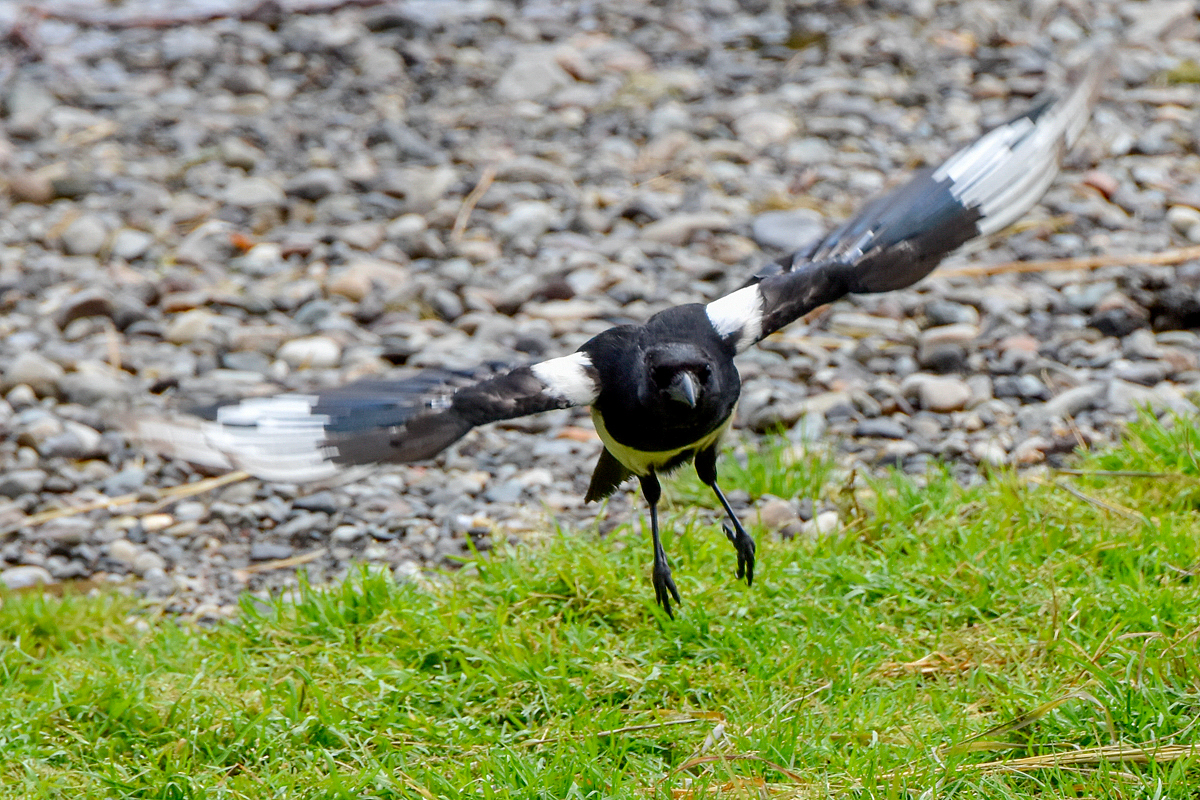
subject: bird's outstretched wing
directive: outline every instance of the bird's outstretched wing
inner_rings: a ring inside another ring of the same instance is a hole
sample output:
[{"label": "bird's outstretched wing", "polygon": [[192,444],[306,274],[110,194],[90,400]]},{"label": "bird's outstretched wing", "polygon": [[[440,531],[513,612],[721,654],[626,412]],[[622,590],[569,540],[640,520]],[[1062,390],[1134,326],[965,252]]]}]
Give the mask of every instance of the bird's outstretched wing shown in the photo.
[{"label": "bird's outstretched wing", "polygon": [[931,272],[944,257],[971,238],[994,233],[1011,224],[1037,203],[1056,176],[1062,156],[1082,133],[1111,62],[1107,49],[1092,60],[1076,86],[1061,100],[1050,99],[986,134],[935,169],[922,170],[902,186],[878,198],[828,236],[803,249],[769,264],[740,289],[707,305],[708,316],[715,328],[741,351],[816,308],[851,293],[883,292],[910,286]]},{"label": "bird's outstretched wing", "polygon": [[417,461],[433,457],[478,425],[593,402],[598,391],[595,371],[585,353],[578,353],[508,370],[487,367],[468,372],[427,370],[399,380],[364,380],[314,394],[288,394],[246,399],[204,410],[208,419],[137,419],[128,426],[132,435],[168,455],[218,469],[241,469],[266,480],[296,482],[324,479],[334,475],[338,465]]}]

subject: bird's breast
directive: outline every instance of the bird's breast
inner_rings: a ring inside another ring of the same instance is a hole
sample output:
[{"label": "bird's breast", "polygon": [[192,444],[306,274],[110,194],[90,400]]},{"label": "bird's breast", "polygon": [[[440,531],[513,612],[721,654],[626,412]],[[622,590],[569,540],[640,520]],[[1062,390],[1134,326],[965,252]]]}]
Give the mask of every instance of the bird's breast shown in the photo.
[{"label": "bird's breast", "polygon": [[618,461],[636,475],[644,476],[654,472],[666,472],[681,466],[691,460],[699,452],[715,445],[729,428],[734,415],[732,411],[714,430],[697,439],[682,443],[677,447],[659,450],[643,450],[631,444],[618,441],[611,435],[600,413],[593,406],[591,413],[597,433],[608,450]]}]

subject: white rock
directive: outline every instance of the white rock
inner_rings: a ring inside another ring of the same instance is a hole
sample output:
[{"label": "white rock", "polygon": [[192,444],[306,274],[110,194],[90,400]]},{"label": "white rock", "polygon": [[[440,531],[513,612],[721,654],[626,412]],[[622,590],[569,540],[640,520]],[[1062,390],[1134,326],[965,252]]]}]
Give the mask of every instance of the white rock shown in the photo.
[{"label": "white rock", "polygon": [[792,118],[774,111],[764,110],[747,113],[734,121],[734,130],[739,139],[754,148],[760,148],[785,141],[797,133],[797,126]]},{"label": "white rock", "polygon": [[994,441],[981,441],[973,444],[970,448],[971,455],[979,462],[997,466],[1005,464],[1008,459],[1007,453],[1003,446]]},{"label": "white rock", "polygon": [[212,333],[215,328],[217,316],[214,312],[204,308],[196,308],[177,315],[170,321],[163,333],[164,339],[173,344],[186,344],[207,339]]},{"label": "white rock", "polygon": [[73,255],[96,255],[103,249],[108,237],[108,231],[106,225],[97,216],[90,214],[84,214],[73,220],[61,234],[61,242],[66,253]]},{"label": "white rock", "polygon": [[62,366],[33,350],[25,350],[18,354],[4,370],[3,389],[7,390],[19,384],[27,384],[39,395],[43,396],[56,392],[58,381],[66,374]]},{"label": "white rock", "polygon": [[560,216],[557,210],[548,203],[537,201],[523,201],[515,204],[506,216],[499,219],[494,225],[495,230],[504,237],[511,239],[525,238],[536,239],[558,224]]},{"label": "white rock", "polygon": [[51,574],[43,567],[32,565],[9,567],[0,572],[0,585],[10,590],[24,589],[36,585],[44,585],[56,583]]},{"label": "white rock", "polygon": [[130,567],[134,566],[137,559],[143,551],[140,547],[127,539],[121,538],[108,543],[108,556],[115,561]]},{"label": "white rock", "polygon": [[917,373],[906,377],[899,388],[904,397],[916,397],[921,408],[941,413],[962,410],[973,397],[971,387],[962,379],[949,376],[937,376],[921,373]]},{"label": "white rock", "polygon": [[800,530],[801,535],[813,538],[818,538],[835,533],[842,527],[838,511],[826,511],[818,514],[812,519],[804,523]]},{"label": "white rock", "polygon": [[154,241],[154,237],[146,232],[130,228],[123,228],[114,235],[111,247],[113,255],[127,261],[131,261],[141,257],[147,252]]},{"label": "white rock", "polygon": [[500,100],[510,102],[539,100],[571,84],[574,79],[560,66],[553,50],[545,47],[527,48],[518,52],[495,86],[495,93]]},{"label": "white rock", "polygon": [[227,203],[245,208],[252,208],[262,206],[283,206],[286,202],[286,196],[282,187],[270,180],[262,177],[251,176],[234,180],[229,183],[225,190],[224,198]]},{"label": "white rock", "polygon": [[1169,208],[1166,214],[1166,219],[1176,230],[1182,234],[1188,234],[1192,227],[1200,224],[1200,210],[1188,206],[1180,205],[1176,205]]},{"label": "white rock", "polygon": [[131,564],[134,571],[140,575],[145,575],[152,570],[157,570],[162,571],[165,567],[165,561],[161,556],[154,552],[150,551],[143,551],[136,555]]},{"label": "white rock", "polygon": [[290,340],[282,345],[277,351],[276,356],[293,368],[329,368],[337,366],[341,358],[342,348],[337,342],[326,336],[315,335]]}]

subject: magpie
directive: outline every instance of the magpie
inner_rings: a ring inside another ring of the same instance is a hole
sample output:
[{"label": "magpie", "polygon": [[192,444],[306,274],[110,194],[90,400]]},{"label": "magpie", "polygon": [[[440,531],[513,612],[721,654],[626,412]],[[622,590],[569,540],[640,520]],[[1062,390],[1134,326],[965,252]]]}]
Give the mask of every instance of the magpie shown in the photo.
[{"label": "magpie", "polygon": [[1107,69],[1108,56],[1101,54],[1062,100],[1049,99],[990,131],[936,168],[921,170],[902,185],[876,199],[827,236],[758,270],[741,288],[712,302],[680,305],[659,312],[641,324],[623,324],[601,332],[571,354],[516,368],[467,371],[427,370],[399,380],[364,380],[310,395],[289,394],[249,399],[215,408],[211,419],[189,429],[148,419],[137,424],[137,435],[184,459],[221,468],[241,469],[264,479],[292,482],[325,478],[347,465],[429,460],[477,426],[555,409],[587,405],[603,447],[586,492],[586,501],[602,500],[631,478],[637,478],[649,510],[653,552],[652,579],[656,601],[669,616],[681,601],[661,539],[658,509],[661,493],[659,477],[690,462],[724,509],[723,530],[737,554],[737,578],[753,584],[756,546],[718,484],[717,459],[719,444],[732,421],[742,387],[734,356],[809,312],[849,294],[883,292],[910,286],[931,272],[942,258],[970,239],[1000,231],[1033,207],[1054,179],[1062,157],[1083,130]]}]

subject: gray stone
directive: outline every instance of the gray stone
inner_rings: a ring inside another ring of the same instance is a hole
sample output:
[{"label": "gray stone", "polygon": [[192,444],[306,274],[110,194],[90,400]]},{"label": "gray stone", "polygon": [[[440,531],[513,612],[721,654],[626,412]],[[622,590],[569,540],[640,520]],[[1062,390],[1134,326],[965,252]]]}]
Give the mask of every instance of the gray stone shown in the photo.
[{"label": "gray stone", "polygon": [[132,569],[139,556],[143,554],[143,549],[138,545],[124,538],[119,538],[108,543],[108,557],[113,560],[127,567]]},{"label": "gray stone", "polygon": [[224,200],[228,204],[245,208],[253,208],[263,206],[283,206],[286,202],[286,197],[282,188],[271,180],[261,177],[253,176],[232,180],[224,191]]},{"label": "gray stone", "polygon": [[533,101],[545,98],[554,92],[571,84],[574,80],[558,63],[553,50],[545,47],[531,47],[519,50],[496,84],[495,93],[498,99],[506,102]]},{"label": "gray stone", "polygon": [[50,572],[43,567],[32,565],[9,567],[0,572],[0,585],[12,591],[24,589],[39,585],[50,585],[56,583]]},{"label": "gray stone", "polygon": [[8,117],[5,130],[11,135],[24,138],[36,135],[42,121],[50,110],[56,106],[57,101],[47,88],[39,82],[20,76],[12,84],[5,98],[5,107]]},{"label": "gray stone", "polygon": [[134,572],[140,575],[149,577],[151,572],[157,570],[164,570],[166,566],[166,560],[160,555],[152,551],[144,551],[137,554],[130,564]]},{"label": "gray stone", "polygon": [[527,201],[516,204],[507,215],[499,219],[494,225],[496,232],[509,239],[536,239],[558,224],[560,215],[554,207],[547,203],[539,201]]},{"label": "gray stone", "polygon": [[791,252],[801,249],[824,235],[826,230],[826,223],[823,215],[813,209],[799,208],[800,209],[769,211],[759,214],[752,221],[752,236],[760,246],[778,249]]},{"label": "gray stone", "polygon": [[125,467],[105,480],[102,486],[104,493],[109,496],[120,496],[136,492],[146,485],[147,475],[145,468],[133,465]]},{"label": "gray stone", "polygon": [[799,516],[793,504],[781,498],[768,495],[764,495],[757,505],[757,513],[760,524],[770,531],[778,531],[790,524],[799,520]]},{"label": "gray stone", "polygon": [[107,226],[98,216],[84,213],[74,220],[62,231],[61,240],[64,251],[71,255],[95,255],[100,253],[108,239],[109,234]]},{"label": "gray stone", "polygon": [[65,374],[65,370],[58,364],[33,350],[26,350],[19,353],[7,366],[4,371],[3,389],[6,391],[20,384],[28,385],[37,395],[44,396],[54,394],[57,390],[59,382]]},{"label": "gray stone", "polygon": [[684,245],[696,234],[702,231],[726,231],[732,226],[729,216],[715,212],[696,212],[675,214],[645,226],[641,232],[642,237],[648,240],[673,245]]},{"label": "gray stone", "polygon": [[758,110],[746,114],[734,120],[734,130],[739,139],[753,148],[757,149],[786,141],[796,133],[797,127],[792,117],[770,110]]},{"label": "gray stone", "polygon": [[925,314],[930,324],[934,326],[944,326],[958,324],[977,326],[979,321],[979,313],[973,306],[935,298],[925,305]]},{"label": "gray stone", "polygon": [[294,553],[293,548],[289,545],[273,542],[260,542],[251,543],[249,555],[250,560],[255,561],[270,561],[288,558]]},{"label": "gray stone", "polygon": [[895,439],[904,439],[908,434],[904,425],[897,420],[885,416],[860,421],[855,428],[854,436]]},{"label": "gray stone", "polygon": [[329,536],[334,542],[343,544],[355,541],[361,538],[365,532],[363,528],[357,525],[347,524],[336,526]]},{"label": "gray stone", "polygon": [[111,245],[112,255],[127,261],[132,261],[140,258],[148,252],[154,241],[154,237],[146,232],[130,228],[121,228],[113,237]]},{"label": "gray stone", "polygon": [[325,168],[318,168],[309,170],[290,179],[285,185],[284,190],[287,194],[311,201],[317,201],[329,195],[344,191],[346,187],[346,181],[336,170]]},{"label": "gray stone", "polygon": [[126,374],[117,371],[104,362],[94,361],[77,362],[75,370],[64,375],[59,381],[60,389],[69,401],[85,405],[94,405],[105,401],[126,399],[131,396],[132,390]]},{"label": "gray stone", "polygon": [[0,476],[0,496],[14,498],[27,493],[35,493],[41,490],[47,479],[47,473],[39,469],[18,469],[6,471]]}]

